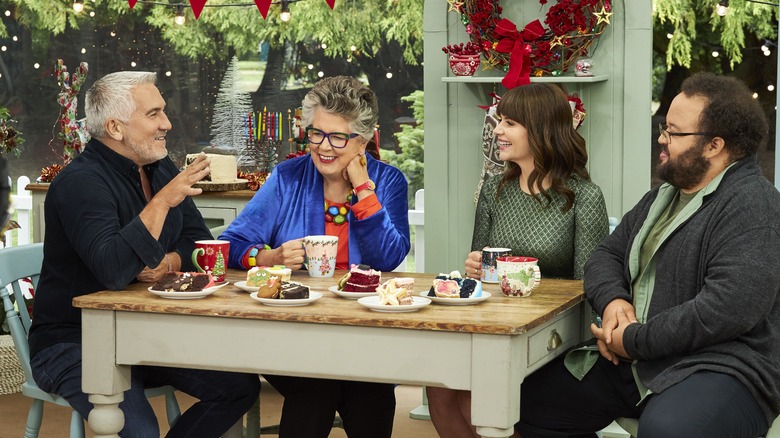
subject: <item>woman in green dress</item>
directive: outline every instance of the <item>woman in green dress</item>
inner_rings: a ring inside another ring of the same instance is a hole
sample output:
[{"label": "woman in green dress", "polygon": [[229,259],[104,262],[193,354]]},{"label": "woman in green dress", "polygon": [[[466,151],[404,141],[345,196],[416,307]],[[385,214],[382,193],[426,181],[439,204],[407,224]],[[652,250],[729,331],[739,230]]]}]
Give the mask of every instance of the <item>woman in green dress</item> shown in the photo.
[{"label": "woman in green dress", "polygon": [[[499,147],[499,158],[505,162],[505,171],[487,180],[481,190],[477,205],[471,250],[465,262],[465,275],[479,280],[482,273],[481,250],[486,247],[511,248],[512,255],[536,257],[543,278],[582,279],[585,263],[593,250],[608,233],[608,220],[604,198],[600,188],[592,182],[586,169],[587,155],[584,139],[576,132],[567,95],[557,86],[552,84],[535,83],[510,89],[498,103],[497,114],[500,120],[494,131]],[[450,389],[427,387],[431,418],[439,435],[447,438],[478,437],[470,421],[470,392]]]}]

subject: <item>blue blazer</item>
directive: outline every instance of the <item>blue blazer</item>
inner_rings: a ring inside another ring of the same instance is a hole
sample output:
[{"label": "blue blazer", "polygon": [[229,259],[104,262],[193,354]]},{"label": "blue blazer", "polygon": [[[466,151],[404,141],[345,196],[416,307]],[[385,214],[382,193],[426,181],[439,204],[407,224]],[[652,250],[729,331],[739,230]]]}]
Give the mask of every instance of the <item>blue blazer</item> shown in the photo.
[{"label": "blue blazer", "polygon": [[[274,249],[289,241],[311,235],[325,235],[323,180],[310,156],[306,155],[279,163],[265,182],[239,215],[219,237],[230,242],[229,267],[244,269],[240,262],[250,247],[268,245]],[[382,271],[391,271],[401,264],[410,249],[407,191],[407,182],[403,174],[397,169],[366,155],[368,175],[376,184],[375,192],[382,207],[377,213],[363,220],[356,220],[352,212],[348,213],[349,239],[349,264],[363,263]]]}]

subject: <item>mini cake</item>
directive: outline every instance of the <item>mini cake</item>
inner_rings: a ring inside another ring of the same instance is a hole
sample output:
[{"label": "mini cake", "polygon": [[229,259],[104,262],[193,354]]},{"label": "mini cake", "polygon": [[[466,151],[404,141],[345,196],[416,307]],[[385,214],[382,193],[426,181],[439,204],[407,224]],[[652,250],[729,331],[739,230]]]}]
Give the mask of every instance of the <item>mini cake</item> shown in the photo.
[{"label": "mini cake", "polygon": [[281,280],[279,276],[271,274],[268,270],[263,267],[252,267],[247,273],[247,278],[246,285],[252,287],[258,287],[257,296],[261,298],[275,298],[279,295]]},{"label": "mini cake", "polygon": [[291,282],[282,282],[281,289],[279,295],[279,299],[305,299],[309,298],[309,288],[299,283]]},{"label": "mini cake", "polygon": [[347,292],[360,292],[362,293],[375,292],[380,283],[381,275],[380,271],[374,270],[367,265],[361,264],[359,265],[352,265],[350,271],[341,278],[338,285],[339,290]]},{"label": "mini cake", "polygon": [[291,278],[292,270],[289,268],[287,268],[283,265],[276,265],[272,267],[267,267],[266,270],[273,275],[277,275],[282,281],[289,282]]},{"label": "mini cake", "polygon": [[[203,178],[202,181],[218,183],[224,183],[235,182],[237,178],[237,164],[236,157],[232,155],[206,154],[207,157],[210,158],[210,173]],[[185,167],[195,161],[199,154],[187,154],[185,160]]]},{"label": "mini cake", "polygon": [[412,290],[414,286],[414,279],[412,278],[401,277],[388,280],[377,288],[377,292],[379,296],[379,303],[382,305],[409,305],[413,304]]},{"label": "mini cake", "polygon": [[164,274],[162,278],[152,286],[152,290],[173,292],[174,291],[183,292],[190,292],[201,291],[214,285],[211,275],[205,273],[191,272],[169,272]]},{"label": "mini cake", "polygon": [[449,274],[440,274],[433,280],[433,284],[430,289],[427,295],[442,298],[476,298],[482,296],[482,285],[480,281],[469,278],[462,278],[459,271],[454,271]]}]

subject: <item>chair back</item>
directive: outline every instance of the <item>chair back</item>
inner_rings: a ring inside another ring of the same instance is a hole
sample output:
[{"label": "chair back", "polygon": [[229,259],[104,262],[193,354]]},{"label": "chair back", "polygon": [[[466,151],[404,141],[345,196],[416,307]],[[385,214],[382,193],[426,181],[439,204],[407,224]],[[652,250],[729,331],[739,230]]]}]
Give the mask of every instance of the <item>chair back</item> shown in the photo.
[{"label": "chair back", "polygon": [[37,287],[43,260],[43,243],[36,243],[14,247],[0,249],[0,296],[3,302],[3,307],[14,344],[16,352],[25,375],[25,379],[28,384],[34,384],[31,372],[28,339],[27,339],[31,322],[31,318],[25,305],[24,292],[26,285],[23,287],[19,280],[31,278],[34,290]]}]

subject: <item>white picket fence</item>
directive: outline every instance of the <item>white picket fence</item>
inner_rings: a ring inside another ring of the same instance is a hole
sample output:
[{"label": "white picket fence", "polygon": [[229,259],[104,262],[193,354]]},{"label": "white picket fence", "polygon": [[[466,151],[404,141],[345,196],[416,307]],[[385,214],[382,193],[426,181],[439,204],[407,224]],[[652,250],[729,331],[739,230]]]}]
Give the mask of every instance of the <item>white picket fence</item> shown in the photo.
[{"label": "white picket fence", "polygon": [[[16,220],[21,228],[8,231],[5,236],[5,242],[0,242],[0,248],[4,247],[17,246],[31,243],[32,219],[32,194],[24,188],[30,183],[30,179],[25,176],[20,176],[16,182],[16,193],[11,195],[11,204],[12,212],[16,213]],[[9,176],[9,184],[11,184],[11,179]]]}]

